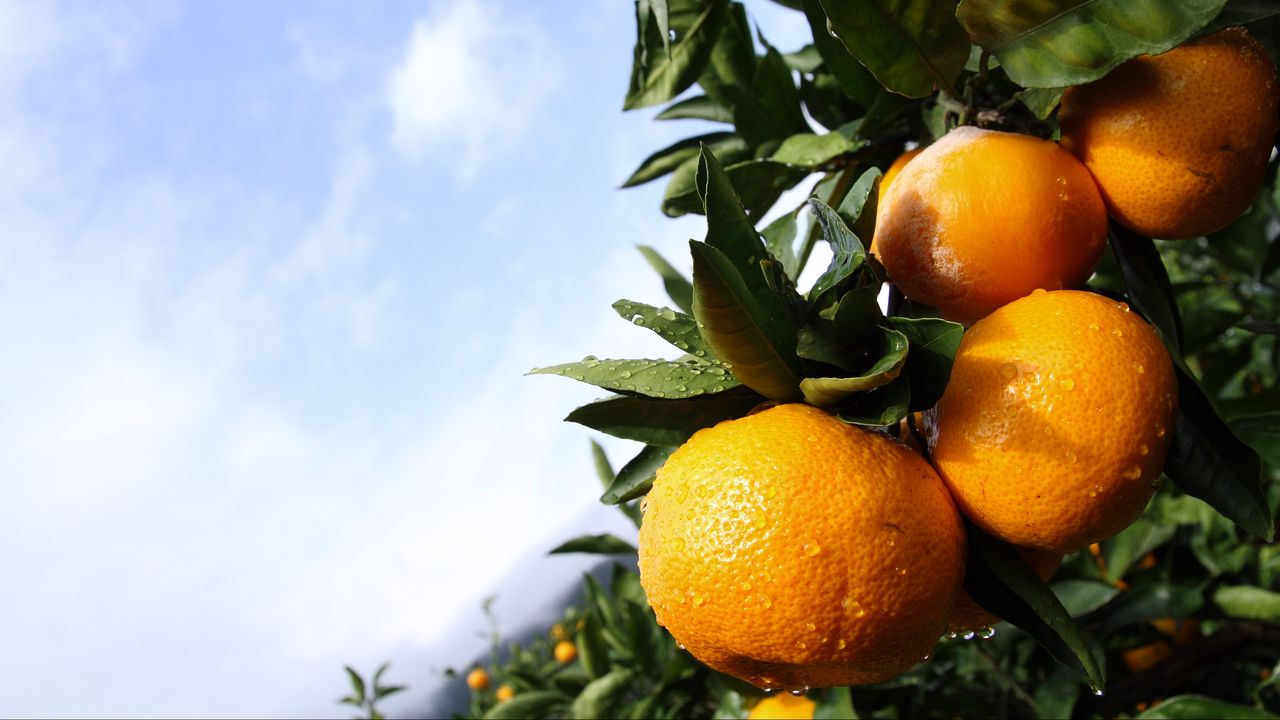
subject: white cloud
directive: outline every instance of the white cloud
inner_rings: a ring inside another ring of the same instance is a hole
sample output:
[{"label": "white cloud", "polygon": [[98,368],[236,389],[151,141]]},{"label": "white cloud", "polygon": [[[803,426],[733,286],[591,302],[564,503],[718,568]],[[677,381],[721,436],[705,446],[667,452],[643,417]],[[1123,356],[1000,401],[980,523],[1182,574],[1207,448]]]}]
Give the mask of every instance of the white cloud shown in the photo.
[{"label": "white cloud", "polygon": [[512,16],[525,11],[497,8],[484,0],[455,0],[447,4],[437,4],[431,14],[415,23],[403,61],[392,72],[389,84],[389,102],[393,117],[393,143],[408,158],[449,157],[460,144],[460,174],[465,179],[472,178],[489,157],[517,144],[547,97],[561,83],[561,61],[531,18]]}]

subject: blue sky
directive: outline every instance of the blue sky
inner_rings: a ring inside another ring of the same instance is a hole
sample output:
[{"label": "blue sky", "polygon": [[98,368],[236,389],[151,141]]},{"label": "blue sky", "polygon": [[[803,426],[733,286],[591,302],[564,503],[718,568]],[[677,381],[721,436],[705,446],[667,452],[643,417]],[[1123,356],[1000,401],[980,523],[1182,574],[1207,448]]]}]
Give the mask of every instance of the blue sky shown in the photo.
[{"label": "blue sky", "polygon": [[[0,459],[6,492],[0,511],[0,569],[12,588],[0,601],[0,665],[13,715],[327,715],[342,686],[341,664],[393,660],[391,679],[416,688],[395,707],[411,707],[429,683],[394,671],[455,652],[462,663],[480,646],[441,648],[462,627],[484,628],[478,607],[529,552],[557,544],[574,522],[623,531],[626,526],[595,506],[586,430],[558,420],[599,392],[556,378],[523,376],[530,367],[583,357],[665,354],[661,344],[616,318],[608,304],[621,297],[664,303],[661,286],[632,248],[644,242],[684,265],[686,239],[703,234],[698,219],[668,220],[657,211],[661,184],[623,192],[615,189],[646,154],[699,128],[621,112],[633,33],[632,4],[620,0],[544,3],[486,0],[349,3],[0,0],[0,388]],[[777,45],[792,50],[808,32],[801,16],[761,0],[747,6]],[[502,618],[519,616],[518,600],[503,598]],[[618,463],[630,448],[608,443]]]}]

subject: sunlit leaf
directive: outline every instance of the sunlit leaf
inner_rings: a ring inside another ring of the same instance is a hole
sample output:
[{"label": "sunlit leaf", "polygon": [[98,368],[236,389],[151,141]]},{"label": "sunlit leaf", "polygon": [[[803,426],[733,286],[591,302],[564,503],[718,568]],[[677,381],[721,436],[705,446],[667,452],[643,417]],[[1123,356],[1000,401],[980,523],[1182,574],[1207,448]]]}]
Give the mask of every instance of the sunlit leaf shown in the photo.
[{"label": "sunlit leaf", "polygon": [[657,472],[676,448],[649,445],[644,448],[620,470],[614,482],[599,499],[602,503],[611,505],[629,501],[642,496],[651,488]]},{"label": "sunlit leaf", "polygon": [[839,40],[831,35],[827,28],[827,17],[818,0],[803,0],[804,11],[812,32],[815,48],[822,58],[825,65],[846,95],[863,108],[870,107],[881,87],[873,75],[856,59],[850,53]]},{"label": "sunlit leaf", "polygon": [[821,0],[822,6],[831,22],[831,26],[848,52],[869,69],[883,86],[896,93],[910,97],[924,97],[941,88],[951,91],[969,56],[969,42],[962,27],[956,21],[954,0]]},{"label": "sunlit leaf", "polygon": [[634,393],[657,398],[689,398],[722,391],[739,384],[737,379],[722,366],[697,359],[676,361],[657,359],[598,359],[588,356],[585,360],[530,370],[530,374],[550,374],[570,378],[602,388],[619,392]]},{"label": "sunlit leaf", "polygon": [[734,151],[746,151],[746,146],[742,139],[729,131],[710,133],[686,138],[649,155],[622,185],[623,189],[643,184],[673,172],[683,163],[698,156],[701,145],[706,144],[719,152]]},{"label": "sunlit leaf", "polygon": [[908,343],[905,335],[893,330],[886,330],[884,334],[886,339],[886,352],[878,361],[860,375],[853,377],[809,377],[801,381],[800,386],[806,402],[819,407],[828,408],[837,407],[852,394],[864,392],[885,385],[896,379],[907,359]]},{"label": "sunlit leaf", "polygon": [[808,294],[811,303],[816,302],[824,293],[838,286],[851,276],[865,262],[867,255],[861,241],[849,228],[843,219],[829,206],[818,197],[810,197],[809,204],[822,230],[823,239],[831,246],[833,256],[828,269],[815,282]]},{"label": "sunlit leaf", "polygon": [[728,6],[727,0],[710,0],[694,21],[680,36],[675,45],[666,51],[667,41],[660,37],[656,22],[650,22],[651,16],[637,4],[637,22],[638,38],[634,53],[631,82],[623,107],[626,111],[669,101],[692,84],[706,65],[722,19]]},{"label": "sunlit leaf", "polygon": [[622,318],[642,327],[649,329],[680,350],[706,362],[713,362],[716,358],[703,341],[692,316],[666,308],[659,308],[646,304],[623,299],[615,302],[612,307]]},{"label": "sunlit leaf", "polygon": [[1027,88],[1065,87],[1095,80],[1126,60],[1143,54],[1160,54],[1182,43],[1218,14],[1226,0],[1064,0],[1058,3],[1041,0],[962,0],[955,14],[974,42],[995,55],[1010,78]]},{"label": "sunlit leaf", "polygon": [[654,120],[694,119],[726,123],[732,123],[733,118],[731,109],[720,104],[706,95],[700,95],[683,99],[675,102],[655,116]]},{"label": "sunlit leaf", "polygon": [[776,161],[809,168],[816,168],[843,154],[857,149],[862,143],[854,143],[835,131],[820,135],[806,133],[793,135],[787,138],[772,155],[772,159]]},{"label": "sunlit leaf", "polygon": [[598,534],[596,535],[584,535],[569,540],[550,550],[547,554],[559,554],[580,553],[609,555],[614,554],[633,554],[637,551],[634,545],[611,534]]}]

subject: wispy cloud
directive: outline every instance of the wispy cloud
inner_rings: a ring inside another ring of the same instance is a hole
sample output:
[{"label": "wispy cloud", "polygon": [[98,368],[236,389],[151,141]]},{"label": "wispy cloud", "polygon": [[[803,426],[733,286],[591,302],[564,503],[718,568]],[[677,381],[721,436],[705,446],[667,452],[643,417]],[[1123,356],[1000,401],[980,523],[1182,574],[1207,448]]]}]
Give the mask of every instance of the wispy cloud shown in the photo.
[{"label": "wispy cloud", "polygon": [[465,180],[473,177],[488,158],[519,143],[533,117],[561,81],[561,60],[532,18],[518,16],[529,11],[500,8],[482,0],[457,0],[436,6],[432,13],[415,23],[402,61],[392,72],[389,84],[389,102],[393,117],[393,142],[409,159],[430,156],[438,163],[451,161],[460,145],[459,173]]}]

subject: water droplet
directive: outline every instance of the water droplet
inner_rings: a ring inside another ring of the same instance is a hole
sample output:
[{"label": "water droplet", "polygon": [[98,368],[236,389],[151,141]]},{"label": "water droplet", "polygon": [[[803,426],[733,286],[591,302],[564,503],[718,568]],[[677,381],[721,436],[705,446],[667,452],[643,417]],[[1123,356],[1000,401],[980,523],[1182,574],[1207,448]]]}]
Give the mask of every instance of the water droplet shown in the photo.
[{"label": "water droplet", "polygon": [[807,631],[812,632],[816,631],[816,625],[811,622],[806,623],[805,627]]},{"label": "water droplet", "polygon": [[946,633],[944,637],[949,640],[955,640],[959,638],[959,633],[953,631],[950,632]]},{"label": "water droplet", "polygon": [[797,640],[795,644],[798,648],[802,649],[806,649],[807,647],[806,643],[803,641]]},{"label": "water droplet", "polygon": [[664,319],[669,320],[676,320],[676,314],[672,309],[664,307],[657,314]]},{"label": "water droplet", "polygon": [[693,603],[694,607],[700,607],[707,601],[704,597],[700,595],[695,595],[693,599]]},{"label": "water droplet", "polygon": [[1166,430],[1162,424],[1157,423],[1155,426],[1156,434],[1156,438],[1162,438],[1166,435]]},{"label": "water droplet", "polygon": [[761,604],[763,608],[767,609],[771,608],[772,604],[771,599],[767,596],[762,596]]},{"label": "water droplet", "polygon": [[619,373],[620,377],[624,379],[628,379],[633,375],[629,370],[624,370]]},{"label": "water droplet", "polygon": [[828,17],[826,25],[828,33],[834,38],[841,38],[835,29],[833,24]]},{"label": "water droplet", "polygon": [[1149,455],[1150,451],[1149,446],[1144,443],[1140,444],[1138,449],[1139,455],[1144,457]]},{"label": "water droplet", "polygon": [[990,639],[994,637],[996,633],[995,629],[990,626],[983,626],[976,631],[976,636],[981,639]]},{"label": "water droplet", "polygon": [[697,349],[694,351],[694,355],[701,358],[701,357],[705,357],[706,353],[703,349]]},{"label": "water droplet", "polygon": [[1018,369],[1015,364],[1006,362],[1000,366],[999,371],[1001,375],[1006,381],[1014,379],[1018,374]]},{"label": "water droplet", "polygon": [[806,543],[802,546],[802,550],[805,556],[809,557],[813,557],[819,554],[822,548],[816,543]]},{"label": "water droplet", "polygon": [[1036,288],[1032,291],[1031,295],[1037,295],[1044,294],[1046,291],[1042,288]]},{"label": "water droplet", "polygon": [[763,513],[756,513],[753,519],[752,523],[754,528],[758,530],[763,529],[766,524],[766,519]]},{"label": "water droplet", "polygon": [[844,639],[838,639],[836,645],[838,650],[842,650],[846,647],[847,643]]},{"label": "water droplet", "polygon": [[789,691],[791,695],[798,697],[804,696],[808,691],[808,687],[798,689],[794,689]]},{"label": "water droplet", "polygon": [[1101,490],[1100,486],[1094,485],[1089,488],[1088,492],[1089,498],[1094,498],[1098,495]]},{"label": "water droplet", "polygon": [[681,350],[688,350],[689,347],[687,343],[683,341],[677,340],[675,343],[676,347]]},{"label": "water droplet", "polygon": [[645,496],[641,501],[640,505],[640,509],[642,513],[647,511],[649,502],[648,496]]},{"label": "water droplet", "polygon": [[1058,176],[1056,179],[1057,184],[1061,186],[1065,186],[1068,182],[1064,176]]},{"label": "water droplet", "polygon": [[638,326],[644,326],[645,322],[644,318],[640,316],[633,317],[633,323]]},{"label": "water droplet", "polygon": [[687,650],[687,647],[682,643],[678,643],[677,645],[678,649],[683,651]]},{"label": "water droplet", "polygon": [[1123,336],[1123,331],[1119,328],[1114,328],[1111,332],[1115,337],[1122,338]]},{"label": "water droplet", "polygon": [[1140,374],[1144,374],[1145,369],[1142,363],[1134,362],[1133,367],[1135,373]]},{"label": "water droplet", "polygon": [[1075,452],[1071,450],[1066,450],[1065,455],[1066,459],[1071,463],[1076,463],[1078,459]]},{"label": "water droplet", "polygon": [[1090,688],[1093,694],[1094,695],[1099,697],[1103,695],[1103,691],[1099,688],[1090,684]]},{"label": "water droplet", "polygon": [[767,499],[771,499],[776,496],[777,492],[776,488],[771,486],[765,491],[764,496]]},{"label": "water droplet", "polygon": [[1074,389],[1075,383],[1072,378],[1064,378],[1060,383],[1062,389],[1066,391],[1070,391]]},{"label": "water droplet", "polygon": [[686,548],[686,542],[682,537],[677,537],[672,540],[672,544],[673,548],[676,552],[683,552]]},{"label": "water droplet", "polygon": [[585,377],[581,374],[573,374],[572,378],[578,381],[582,381]]},{"label": "water droplet", "polygon": [[865,617],[866,612],[859,602],[851,597],[847,596],[842,600],[842,608],[848,613],[857,618]]},{"label": "water droplet", "polygon": [[905,576],[907,573],[907,569],[899,567],[894,569],[898,576]]},{"label": "water droplet", "polygon": [[1142,473],[1141,468],[1137,466],[1131,466],[1124,471],[1123,476],[1125,479],[1132,480],[1138,479]]},{"label": "water droplet", "polygon": [[931,654],[927,654],[922,657],[920,661],[921,663],[925,663],[929,662],[931,658]]},{"label": "water droplet", "polygon": [[1092,331],[1098,331],[1100,330],[1100,326],[1096,323],[1089,323],[1088,328]]},{"label": "water droplet", "polygon": [[682,384],[676,386],[676,391],[683,393],[687,391],[687,386]]},{"label": "water droplet", "polygon": [[1126,313],[1130,313],[1130,307],[1127,303],[1123,302],[1118,302],[1117,307]]},{"label": "water droplet", "polygon": [[961,636],[962,639],[966,641],[972,641],[976,636],[976,632],[972,631],[965,631]]}]

